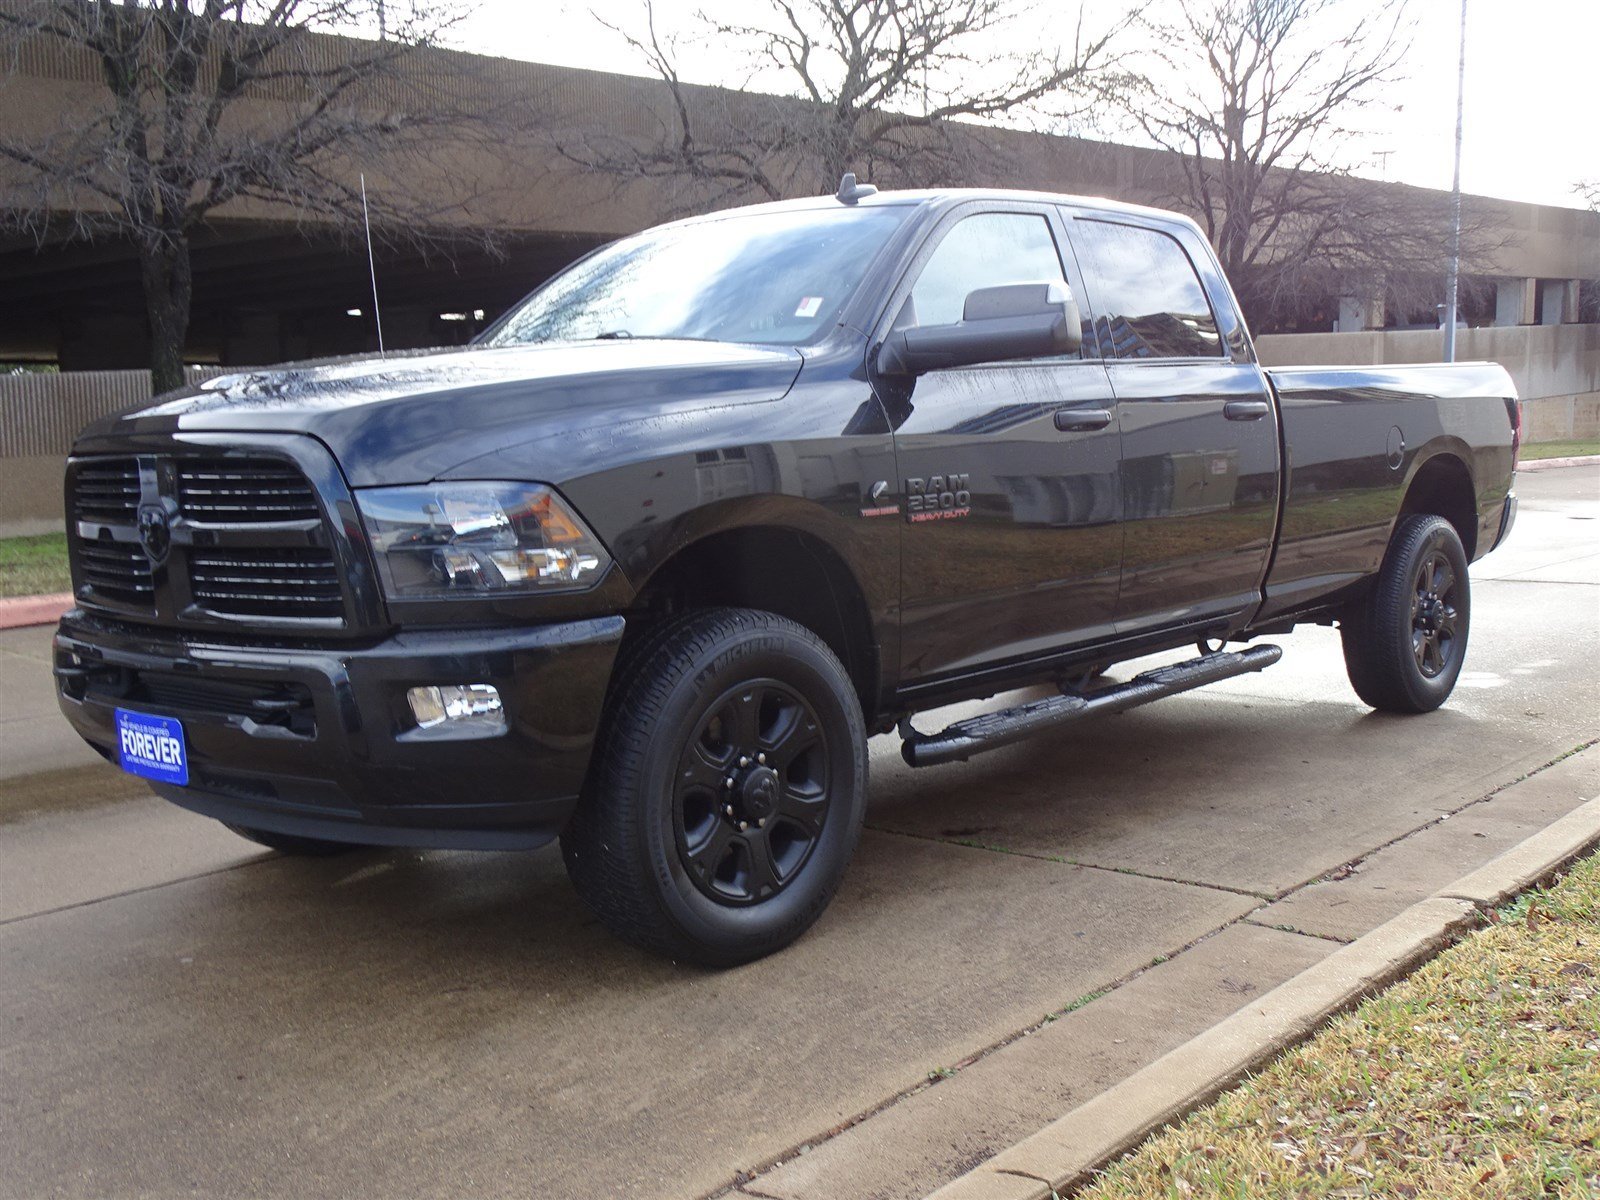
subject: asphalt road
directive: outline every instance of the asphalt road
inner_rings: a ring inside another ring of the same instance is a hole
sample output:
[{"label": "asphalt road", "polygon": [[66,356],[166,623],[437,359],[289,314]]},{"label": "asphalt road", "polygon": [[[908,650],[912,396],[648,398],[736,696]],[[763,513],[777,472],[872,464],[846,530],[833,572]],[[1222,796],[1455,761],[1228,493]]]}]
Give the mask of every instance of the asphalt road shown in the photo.
[{"label": "asphalt road", "polygon": [[[322,863],[280,859],[157,800],[101,764],[0,781],[0,1197],[683,1197],[724,1191],[775,1197],[917,1196],[1164,1051],[1600,791],[1600,748],[1558,760],[1600,737],[1600,469],[1587,467],[1523,474],[1514,542],[1474,566],[1474,625],[1467,673],[1448,708],[1421,719],[1378,716],[1360,706],[1346,684],[1333,630],[1299,630],[1273,670],[950,767],[910,773],[890,738],[875,742],[869,828],[843,891],[815,930],[790,951],[734,972],[676,968],[617,944],[579,907],[555,855],[365,852]],[[0,637],[5,688],[35,688],[46,641],[36,629]],[[47,729],[17,719],[5,755],[37,755]]]}]

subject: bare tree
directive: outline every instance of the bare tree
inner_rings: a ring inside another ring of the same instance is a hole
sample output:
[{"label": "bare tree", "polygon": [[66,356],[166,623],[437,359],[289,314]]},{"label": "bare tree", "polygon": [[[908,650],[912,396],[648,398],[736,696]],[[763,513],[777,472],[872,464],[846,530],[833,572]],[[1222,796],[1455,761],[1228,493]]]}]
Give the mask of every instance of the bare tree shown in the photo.
[{"label": "bare tree", "polygon": [[[103,86],[98,104],[61,115],[57,124],[0,131],[0,223],[22,228],[38,239],[119,237],[131,242],[137,253],[150,335],[152,372],[157,391],[180,385],[192,296],[191,237],[221,211],[251,206],[270,215],[335,225],[359,219],[361,200],[354,163],[384,161],[390,182],[403,178],[406,155],[425,155],[446,129],[458,137],[467,118],[436,89],[437,80],[401,68],[417,49],[432,43],[452,18],[451,10],[392,0],[0,0],[0,32],[12,72],[27,52],[91,62]],[[393,185],[374,198],[374,221],[423,237],[443,210],[460,204],[460,196],[431,200]],[[321,35],[382,29],[380,41]]]},{"label": "bare tree", "polygon": [[[1364,116],[1385,103],[1386,85],[1396,80],[1411,37],[1404,0],[1184,0],[1141,18],[1148,50],[1132,60],[1119,105],[1131,127],[1176,157],[1175,178],[1165,199],[1200,220],[1253,322],[1264,330],[1285,326],[1342,290],[1411,307],[1436,288],[1448,248],[1448,215],[1433,196],[1419,190],[1355,179],[1353,172],[1368,165],[1351,157],[1351,147],[1365,141]],[[1480,253],[1489,232],[1484,213],[1470,213],[1465,246]]]},{"label": "bare tree", "polygon": [[[572,160],[626,180],[672,180],[695,184],[694,204],[770,199],[833,189],[847,170],[889,183],[941,182],[970,173],[977,139],[962,136],[956,125],[1030,113],[1058,120],[1091,97],[1114,63],[1115,36],[1128,20],[1089,33],[1079,14],[1062,46],[1009,51],[1005,44],[1041,46],[1040,32],[1057,24],[1024,0],[752,0],[740,20],[698,13],[689,32],[661,30],[652,1],[643,0],[641,20],[627,25],[603,19],[665,84],[667,103],[653,116],[654,128],[645,137],[619,137],[594,130],[559,149]],[[737,89],[698,87],[685,83],[679,63],[684,37],[704,38],[746,65]]]}]

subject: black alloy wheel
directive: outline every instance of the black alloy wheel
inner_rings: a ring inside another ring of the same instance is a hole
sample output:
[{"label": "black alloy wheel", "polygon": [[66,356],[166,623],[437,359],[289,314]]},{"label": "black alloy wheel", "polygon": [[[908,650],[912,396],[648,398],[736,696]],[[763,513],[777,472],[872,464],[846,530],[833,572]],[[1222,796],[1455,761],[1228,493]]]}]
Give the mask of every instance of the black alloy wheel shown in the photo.
[{"label": "black alloy wheel", "polygon": [[1412,646],[1418,669],[1429,679],[1437,678],[1447,669],[1457,650],[1459,613],[1454,603],[1458,577],[1446,554],[1441,549],[1433,549],[1423,559],[1418,570],[1412,602]]},{"label": "black alloy wheel", "polygon": [[732,688],[712,702],[680,759],[674,799],[675,832],[680,860],[701,892],[722,904],[755,904],[776,895],[802,872],[823,831],[830,803],[827,743],[814,709],[794,689],[770,678]]}]

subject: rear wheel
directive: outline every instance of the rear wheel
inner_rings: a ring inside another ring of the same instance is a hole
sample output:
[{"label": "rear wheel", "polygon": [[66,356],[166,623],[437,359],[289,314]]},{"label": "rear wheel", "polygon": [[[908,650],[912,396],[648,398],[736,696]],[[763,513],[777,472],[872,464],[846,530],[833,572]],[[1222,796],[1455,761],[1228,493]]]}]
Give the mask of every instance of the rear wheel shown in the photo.
[{"label": "rear wheel", "polygon": [[685,615],[652,632],[624,662],[593,761],[590,785],[561,843],[568,870],[581,897],[619,937],[673,958],[721,967],[749,961],[788,945],[812,924],[831,900],[855,847],[864,815],[866,764],[863,720],[850,678],[827,646],[809,630],[771,613],[717,608]]},{"label": "rear wheel", "polygon": [[1470,625],[1470,584],[1466,554],[1454,527],[1441,516],[1420,514],[1403,517],[1396,528],[1378,576],[1367,598],[1355,606],[1340,623],[1348,676],[1360,699],[1378,710],[1402,713],[1432,712],[1449,697],[1463,666]]},{"label": "rear wheel", "polygon": [[232,823],[224,822],[226,828],[248,840],[290,856],[309,857],[328,857],[363,848],[355,844],[291,835]]}]

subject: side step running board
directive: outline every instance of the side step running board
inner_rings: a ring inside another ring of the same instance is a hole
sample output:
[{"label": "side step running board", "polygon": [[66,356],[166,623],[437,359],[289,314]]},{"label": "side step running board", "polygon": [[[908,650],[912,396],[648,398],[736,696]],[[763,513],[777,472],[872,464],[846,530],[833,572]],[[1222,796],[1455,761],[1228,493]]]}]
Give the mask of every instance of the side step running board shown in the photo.
[{"label": "side step running board", "polygon": [[970,756],[1017,742],[1042,731],[1101,714],[1116,713],[1221,680],[1267,668],[1282,658],[1281,646],[1265,644],[1237,652],[1218,652],[1143,673],[1125,683],[1083,695],[1063,694],[1012,708],[983,714],[952,725],[937,734],[920,734],[902,721],[902,757],[912,768],[965,760]]}]

